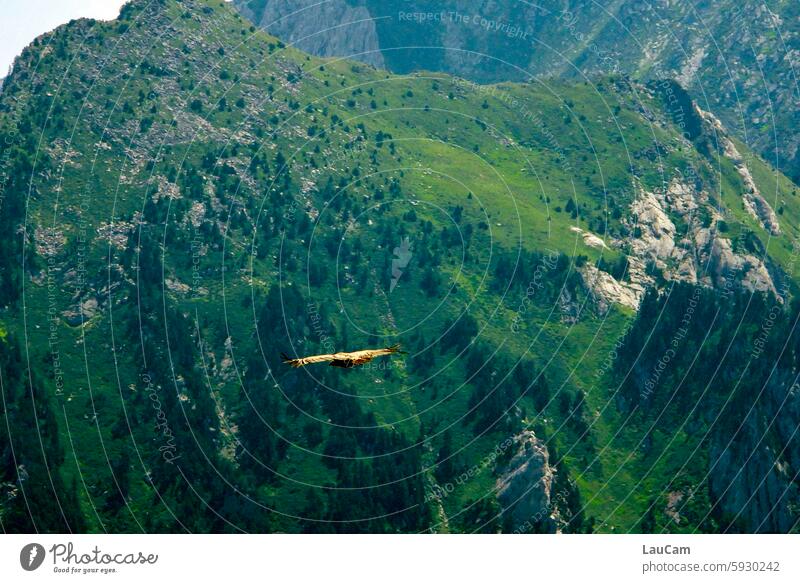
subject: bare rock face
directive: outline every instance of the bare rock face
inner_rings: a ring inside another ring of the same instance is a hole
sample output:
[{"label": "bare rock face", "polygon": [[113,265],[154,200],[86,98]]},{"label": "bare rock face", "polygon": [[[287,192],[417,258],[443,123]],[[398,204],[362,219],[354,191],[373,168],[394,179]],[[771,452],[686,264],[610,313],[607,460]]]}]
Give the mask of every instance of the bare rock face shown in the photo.
[{"label": "bare rock face", "polygon": [[332,0],[320,3],[316,0],[267,0],[261,12],[255,15],[246,0],[237,0],[236,4],[239,10],[262,28],[304,51],[321,56],[339,56],[351,58],[364,62],[379,68],[385,68],[375,24],[366,6],[354,6],[343,0]]},{"label": "bare rock face", "polygon": [[555,471],[549,464],[549,453],[543,442],[529,429],[514,437],[514,446],[516,450],[508,465],[503,469],[497,481],[497,498],[509,519],[514,529],[528,529],[536,527],[555,532],[556,527],[555,508],[551,499],[551,494]]},{"label": "bare rock face", "polygon": [[618,281],[611,275],[590,264],[586,264],[579,269],[585,286],[593,296],[601,313],[605,313],[608,309],[609,305],[614,303],[637,310],[645,289],[642,285]]},{"label": "bare rock face", "polygon": [[640,235],[632,240],[632,251],[635,256],[652,258],[661,269],[666,268],[665,260],[673,256],[675,252],[675,241],[676,227],[666,212],[662,203],[653,192],[642,191],[640,195],[631,206],[631,210],[635,218]]},{"label": "bare rock face", "polygon": [[[615,241],[612,245],[628,251],[628,266],[627,281],[620,281],[592,266],[585,266],[580,270],[585,286],[596,299],[601,312],[605,311],[611,302],[636,309],[645,289],[655,283],[647,268],[652,265],[658,269],[665,280],[697,284],[729,291],[735,287],[772,294],[782,301],[764,259],[745,251],[725,234],[724,219],[705,191],[696,186],[696,182],[677,173],[666,187],[650,191],[636,183],[636,196],[630,206],[630,218],[625,221],[631,235],[623,240]],[[720,153],[733,163],[742,182],[741,198],[745,209],[768,234],[780,237],[781,229],[777,215],[759,190],[744,159],[722,124],[714,115],[694,105],[695,111],[708,134],[714,136],[720,145]]]},{"label": "bare rock face", "polygon": [[[691,234],[700,226],[697,216],[698,209],[707,203],[707,196],[701,192],[696,192],[694,188],[675,178],[665,190],[650,192],[641,188],[636,200],[631,205],[631,219],[629,226],[634,234],[630,240],[630,280],[644,287],[651,285],[653,281],[645,272],[645,266],[649,263],[654,264],[662,273],[665,279],[696,284],[699,278],[698,274],[703,268],[698,263],[699,254],[697,242]],[[674,221],[682,223],[688,227],[688,235],[676,241],[678,229]]]},{"label": "bare rock face", "polygon": [[73,308],[65,311],[62,314],[65,321],[71,326],[79,326],[93,318],[98,312],[100,308],[97,299],[93,297],[89,297]]},{"label": "bare rock face", "polygon": [[780,235],[781,231],[777,216],[772,208],[760,192],[752,177],[751,173],[738,149],[728,136],[721,122],[712,114],[701,109],[695,105],[696,110],[705,122],[714,132],[720,141],[725,156],[732,161],[743,183],[744,189],[742,196],[745,208],[750,215],[761,223],[764,229],[774,236]]},{"label": "bare rock face", "polygon": [[742,286],[751,291],[769,292],[777,296],[777,292],[773,281],[763,261],[755,256],[748,254],[738,254],[733,251],[731,240],[722,238],[713,238],[709,250],[710,256],[709,269],[715,280],[715,284],[719,287],[724,287],[727,280],[733,278],[740,278]]},{"label": "bare rock face", "polygon": [[607,246],[604,240],[597,235],[588,231],[584,231],[584,230],[575,226],[570,227],[570,231],[581,235],[584,243],[587,246],[606,250]]},{"label": "bare rock face", "polygon": [[[655,282],[647,272],[647,264],[655,265],[667,281],[679,281],[727,290],[737,285],[749,290],[778,295],[774,281],[763,259],[749,253],[737,251],[732,240],[725,237],[720,228],[723,218],[710,202],[707,192],[699,191],[686,181],[676,176],[664,190],[650,192],[641,187],[630,207],[630,217],[626,224],[632,234],[627,240],[614,242],[614,246],[628,249],[628,270],[625,281],[618,281],[609,274],[592,265],[586,265],[580,268],[585,288],[594,296],[600,311],[605,312],[612,303],[636,309],[646,289]],[[777,222],[773,226],[767,214],[762,213],[765,222],[764,228],[774,234],[780,231]],[[700,219],[701,213],[709,217],[705,223]],[[679,239],[678,231],[685,233]]]}]

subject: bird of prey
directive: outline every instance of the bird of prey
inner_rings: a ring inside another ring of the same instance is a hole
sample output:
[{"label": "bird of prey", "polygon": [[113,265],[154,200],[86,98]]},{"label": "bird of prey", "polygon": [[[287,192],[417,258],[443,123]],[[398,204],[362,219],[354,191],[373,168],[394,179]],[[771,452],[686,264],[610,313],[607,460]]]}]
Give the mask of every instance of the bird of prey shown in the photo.
[{"label": "bird of prey", "polygon": [[376,357],[390,355],[396,353],[404,354],[400,349],[400,345],[396,344],[389,347],[377,349],[371,349],[349,352],[340,352],[329,354],[317,355],[301,358],[291,359],[286,354],[281,354],[283,361],[293,367],[298,367],[321,362],[329,362],[329,366],[346,368],[350,368],[368,363]]}]

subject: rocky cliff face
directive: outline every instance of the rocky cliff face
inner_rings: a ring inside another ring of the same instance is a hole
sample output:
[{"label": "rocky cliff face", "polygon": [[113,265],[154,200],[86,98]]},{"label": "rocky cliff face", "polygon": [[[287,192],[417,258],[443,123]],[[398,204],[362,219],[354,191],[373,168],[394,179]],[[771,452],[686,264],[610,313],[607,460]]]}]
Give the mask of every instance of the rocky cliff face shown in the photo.
[{"label": "rocky cliff face", "polygon": [[626,237],[610,240],[610,246],[626,251],[628,268],[623,278],[618,279],[592,265],[584,265],[580,271],[587,289],[591,291],[603,313],[612,302],[636,310],[646,289],[656,283],[654,273],[667,281],[697,284],[727,292],[740,287],[750,291],[765,292],[782,301],[762,247],[753,244],[755,230],[769,237],[780,237],[783,233],[777,213],[755,183],[750,167],[727,130],[717,117],[689,101],[683,106],[690,111],[680,111],[679,116],[689,118],[685,146],[694,142],[707,158],[698,163],[703,167],[725,158],[733,165],[740,181],[737,197],[742,208],[752,220],[751,226],[734,236],[729,232],[728,221],[737,221],[729,209],[722,208],[701,178],[698,169],[690,168],[685,175],[677,173],[660,189],[648,190],[638,185],[624,222],[627,228]]},{"label": "rocky cliff face", "polygon": [[[631,233],[630,239],[613,241],[614,246],[628,250],[628,269],[624,279],[619,280],[593,265],[584,265],[580,270],[585,285],[593,294],[603,313],[612,302],[636,310],[646,289],[655,283],[654,278],[649,272],[654,266],[665,280],[698,284],[724,291],[740,287],[753,291],[765,292],[778,297],[777,287],[763,258],[744,250],[723,232],[725,223],[723,217],[710,201],[709,193],[697,190],[693,185],[676,179],[663,191],[650,192],[640,189],[636,198],[630,206],[630,218],[627,222]],[[764,229],[780,229],[776,218],[774,223],[764,223]],[[683,235],[679,236],[677,222]]]},{"label": "rocky cliff face", "polygon": [[236,0],[235,4],[243,14],[259,26],[300,49],[321,56],[338,56],[352,58],[382,68],[384,64],[375,23],[366,7],[349,5],[345,0],[334,0],[322,3],[312,0],[251,2],[247,0]]},{"label": "rocky cliff face", "polygon": [[543,441],[537,438],[533,431],[527,430],[514,437],[515,452],[508,464],[502,471],[497,481],[497,498],[508,517],[514,529],[522,531],[534,529],[543,529],[547,531],[555,531],[556,523],[556,510],[551,498],[555,469],[550,466],[548,451]]}]

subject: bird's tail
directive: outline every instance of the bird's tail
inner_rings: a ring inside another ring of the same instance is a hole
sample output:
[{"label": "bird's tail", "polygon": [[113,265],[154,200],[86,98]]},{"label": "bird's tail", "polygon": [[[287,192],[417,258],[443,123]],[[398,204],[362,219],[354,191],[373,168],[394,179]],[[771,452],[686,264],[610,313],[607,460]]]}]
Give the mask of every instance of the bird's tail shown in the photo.
[{"label": "bird's tail", "polygon": [[407,354],[407,352],[400,350],[400,345],[399,343],[388,347],[385,349],[390,353]]}]

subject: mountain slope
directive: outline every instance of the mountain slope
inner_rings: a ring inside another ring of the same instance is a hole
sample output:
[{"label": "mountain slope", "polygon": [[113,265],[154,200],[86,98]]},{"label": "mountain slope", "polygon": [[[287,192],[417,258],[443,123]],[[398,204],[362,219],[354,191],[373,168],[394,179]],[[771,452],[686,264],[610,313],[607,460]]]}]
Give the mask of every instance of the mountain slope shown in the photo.
[{"label": "mountain slope", "polygon": [[797,61],[800,40],[797,5],[791,2],[733,1],[688,3],[619,1],[601,4],[583,0],[542,4],[516,1],[476,3],[454,0],[444,2],[416,1],[333,0],[323,3],[324,11],[312,9],[308,0],[235,0],[234,4],[252,21],[299,47],[319,55],[352,57],[402,74],[415,70],[445,71],[485,83],[506,80],[526,80],[532,76],[562,76],[567,78],[624,73],[643,80],[677,79],[705,109],[714,112],[731,131],[796,181],[800,175],[796,127],[799,123]]},{"label": "mountain slope", "polygon": [[[4,163],[3,248],[0,258],[2,362],[17,363],[3,370],[3,413],[10,429],[3,434],[0,517],[4,530],[342,532],[607,531],[650,529],[675,510],[660,503],[681,447],[654,461],[638,454],[644,426],[627,422],[632,410],[619,400],[618,345],[648,341],[625,332],[645,323],[635,310],[658,299],[646,289],[696,288],[713,297],[754,298],[783,311],[795,289],[794,259],[800,214],[796,190],[671,84],[640,85],[615,76],[594,84],[562,82],[478,86],[443,74],[392,75],[355,62],[311,57],[257,30],[223,2],[201,0],[131,2],[115,22],[75,21],[36,40],[18,59],[0,97],[2,139],[11,145]],[[388,345],[401,341],[409,355],[353,370],[286,367],[279,357]],[[668,530],[722,530],[721,523],[703,518],[737,476],[691,473],[683,486],[701,491],[687,520],[662,522]],[[43,520],[25,510],[49,489],[60,511]],[[789,504],[769,528],[790,529],[794,515]],[[726,527],[757,529],[731,512]],[[650,466],[646,491],[631,488]]]}]

